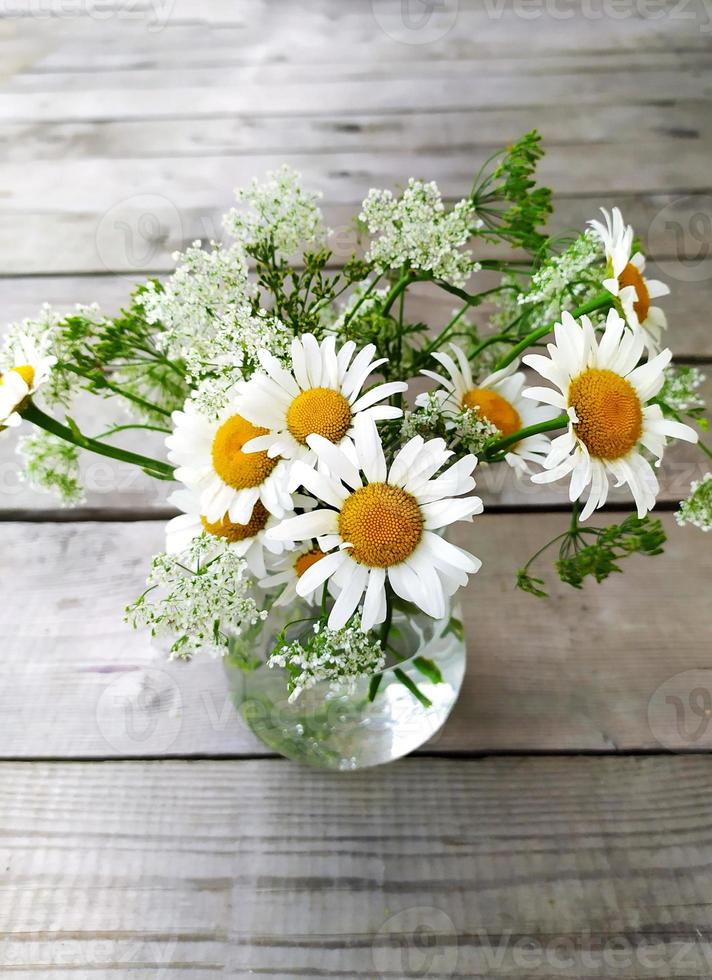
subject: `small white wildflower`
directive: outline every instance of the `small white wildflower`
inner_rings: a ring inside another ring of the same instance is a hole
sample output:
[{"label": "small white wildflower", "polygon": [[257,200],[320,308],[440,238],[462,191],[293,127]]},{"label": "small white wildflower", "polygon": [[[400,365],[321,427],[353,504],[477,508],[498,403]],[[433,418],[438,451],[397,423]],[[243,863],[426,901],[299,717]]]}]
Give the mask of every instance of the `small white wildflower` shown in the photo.
[{"label": "small white wildflower", "polygon": [[68,506],[82,503],[84,499],[84,490],[82,486],[78,460],[80,451],[76,446],[47,432],[38,430],[34,434],[22,437],[18,442],[17,451],[24,459],[24,476],[32,488],[56,494],[63,504]]},{"label": "small white wildflower", "polygon": [[264,311],[254,312],[254,289],[248,279],[246,258],[240,245],[225,248],[214,242],[210,250],[203,250],[198,241],[177,257],[177,270],[162,288],[151,283],[141,299],[149,323],[161,323],[165,329],[157,337],[157,344],[170,358],[185,360],[188,384],[199,385],[207,379],[215,381],[211,389],[216,411],[221,407],[216,388],[228,389],[255,365],[258,350],[265,349],[281,359],[285,357],[290,339],[284,326],[277,318]]},{"label": "small white wildflower", "polygon": [[[253,594],[254,583],[247,573],[247,563],[225,544],[222,548],[210,535],[200,535],[180,554],[160,554],[154,557],[147,582],[149,589],[126,609],[126,620],[135,628],[149,627],[153,637],[166,635],[174,639],[169,652],[172,658],[188,659],[197,652],[213,656],[222,656],[227,653],[230,640],[266,617],[266,612],[259,610]],[[159,590],[159,599],[148,601],[154,589]]]},{"label": "small white wildflower", "polygon": [[692,482],[688,498],[680,503],[680,507],[675,516],[678,524],[682,526],[686,524],[694,525],[706,532],[712,530],[712,473],[708,472],[701,480]]},{"label": "small white wildflower", "polygon": [[464,199],[447,211],[436,182],[425,183],[411,178],[401,197],[396,199],[391,191],[372,189],[363,203],[360,218],[374,238],[366,255],[367,261],[375,262],[380,269],[399,269],[408,263],[413,270],[429,271],[437,278],[462,286],[479,267],[469,252],[462,250],[471,236],[474,218],[472,203]]},{"label": "small white wildflower", "polygon": [[699,391],[706,378],[697,367],[672,365],[665,370],[665,383],[659,395],[660,400],[677,412],[688,414],[703,411],[705,407],[705,402]]},{"label": "small white wildflower", "polygon": [[355,616],[350,625],[336,631],[315,623],[312,632],[298,640],[275,649],[267,663],[270,668],[284,668],[290,673],[289,688],[289,701],[293,703],[303,691],[321,682],[328,682],[333,689],[354,691],[357,679],[374,675],[385,667],[385,657],[379,642],[361,631],[359,618]]},{"label": "small white wildflower", "polygon": [[237,189],[235,194],[239,207],[231,210],[222,219],[227,232],[246,248],[252,249],[262,246],[273,247],[282,257],[290,257],[303,245],[323,245],[327,233],[323,223],[323,218],[317,203],[321,197],[321,193],[305,191],[300,185],[301,175],[285,164],[280,169],[268,173],[264,182],[254,179],[247,188]]},{"label": "small white wildflower", "polygon": [[440,392],[432,391],[425,394],[419,399],[418,406],[414,411],[405,413],[400,432],[401,438],[404,442],[417,435],[427,439],[437,437],[445,437],[449,445],[459,443],[459,448],[475,455],[479,455],[490,440],[499,434],[499,429],[488,420],[480,416],[473,409],[465,408],[453,413],[446,408]]}]

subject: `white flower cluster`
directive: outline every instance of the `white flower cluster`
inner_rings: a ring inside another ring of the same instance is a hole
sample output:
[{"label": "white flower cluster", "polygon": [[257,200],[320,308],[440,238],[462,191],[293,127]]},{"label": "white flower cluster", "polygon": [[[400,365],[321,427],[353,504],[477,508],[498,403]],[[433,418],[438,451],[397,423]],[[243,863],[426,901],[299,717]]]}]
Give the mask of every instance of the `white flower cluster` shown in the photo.
[{"label": "white flower cluster", "polygon": [[697,367],[672,365],[665,372],[665,383],[660,393],[660,399],[673,410],[682,413],[698,412],[704,410],[706,402],[698,390],[707,378]]},{"label": "white flower cluster", "polygon": [[[174,639],[169,651],[172,658],[189,659],[196,653],[205,653],[216,657],[226,655],[230,639],[266,617],[266,612],[260,610],[253,595],[253,582],[248,573],[246,561],[225,545],[216,552],[216,539],[204,534],[197,538],[182,552],[170,555],[162,553],[154,557],[147,583],[149,589],[126,610],[126,619],[134,628],[149,627],[152,636],[166,636]],[[154,589],[159,589],[160,599],[149,603],[148,597]]]},{"label": "white flower cluster", "polygon": [[304,244],[322,245],[327,234],[318,202],[321,197],[320,193],[305,191],[300,185],[301,175],[286,165],[275,171],[268,173],[264,181],[253,180],[249,187],[236,190],[235,194],[239,207],[229,211],[223,218],[223,224],[227,232],[247,249],[262,246],[273,247],[277,253],[284,257],[292,256]]},{"label": "white flower cluster", "polygon": [[380,643],[361,631],[359,618],[355,617],[352,624],[343,629],[333,630],[315,623],[312,634],[301,640],[277,648],[268,661],[268,667],[286,668],[290,675],[289,688],[290,692],[289,701],[295,701],[303,691],[321,682],[327,682],[334,688],[353,690],[357,679],[379,673],[385,667],[385,657]]},{"label": "white flower cluster", "polygon": [[411,178],[401,197],[396,199],[390,190],[372,189],[363,203],[360,218],[374,238],[365,257],[382,269],[401,269],[407,262],[413,270],[430,271],[434,277],[462,287],[479,267],[469,252],[462,250],[471,236],[475,221],[472,205],[467,199],[461,201],[447,211],[436,183],[419,181]]},{"label": "white flower cluster", "polygon": [[80,452],[76,446],[47,432],[39,430],[31,435],[25,436],[19,440],[17,448],[18,454],[24,458],[24,477],[34,489],[56,494],[65,506],[74,506],[84,502],[84,494],[78,460]]},{"label": "white flower cluster", "polygon": [[142,300],[148,322],[161,324],[165,328],[157,338],[157,345],[171,358],[185,361],[188,384],[202,387],[197,397],[206,411],[213,415],[222,408],[233,385],[256,363],[258,350],[266,350],[283,359],[287,350],[289,338],[283,323],[264,311],[254,312],[254,288],[248,280],[247,262],[241,244],[226,248],[214,242],[210,250],[205,250],[197,240],[184,254],[176,253],[177,270],[162,288],[151,282]]},{"label": "white flower cluster", "polygon": [[[62,361],[64,352],[60,348],[59,341],[62,318],[49,304],[43,304],[37,316],[10,324],[7,328],[0,357],[0,374],[11,368],[18,359],[17,352],[29,343],[35,347],[38,354],[45,356],[50,355]],[[43,393],[48,402],[66,404],[71,396],[81,384],[81,379],[69,373],[55,368],[48,376]],[[95,306],[88,307],[76,306],[77,315],[92,314],[99,309]]]},{"label": "white flower cluster", "polygon": [[400,432],[401,438],[405,441],[416,436],[430,438],[446,436],[449,444],[459,443],[460,449],[478,456],[488,442],[500,432],[495,425],[475,411],[465,407],[454,413],[449,411],[438,391],[430,391],[420,398],[416,410],[405,412]]},{"label": "white flower cluster", "polygon": [[694,525],[706,532],[712,530],[712,473],[708,472],[701,480],[692,482],[690,496],[680,503],[680,507],[675,516],[678,524],[682,526],[688,524]]},{"label": "white flower cluster", "polygon": [[[550,316],[558,316],[562,309],[578,305],[585,293],[591,290],[591,281],[581,279],[581,274],[595,263],[600,263],[601,267],[598,288],[603,277],[605,261],[602,242],[590,228],[576,239],[564,252],[547,260],[538,271],[533,274],[530,287],[526,293],[521,293],[518,298],[519,305],[529,305],[548,303]],[[569,303],[562,306],[562,298],[566,298]]]}]

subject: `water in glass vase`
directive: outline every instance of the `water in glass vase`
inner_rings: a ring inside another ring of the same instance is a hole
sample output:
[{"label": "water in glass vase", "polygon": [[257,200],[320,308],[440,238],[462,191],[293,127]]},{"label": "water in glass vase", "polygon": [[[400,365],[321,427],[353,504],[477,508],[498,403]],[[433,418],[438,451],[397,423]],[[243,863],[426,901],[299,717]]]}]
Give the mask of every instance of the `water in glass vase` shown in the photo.
[{"label": "water in glass vase", "polygon": [[234,703],[246,725],[268,748],[288,758],[317,767],[342,770],[353,770],[386,763],[412,752],[434,736],[446,720],[458,696],[464,675],[466,652],[458,608],[450,610],[442,620],[434,620],[422,612],[395,610],[389,644],[391,651],[387,665],[380,678],[359,677],[354,683],[337,686],[324,680],[301,692],[297,698],[289,700],[289,674],[285,669],[268,667],[265,663],[285,623],[298,619],[303,613],[293,607],[273,610],[257,635],[234,640],[225,663]]}]

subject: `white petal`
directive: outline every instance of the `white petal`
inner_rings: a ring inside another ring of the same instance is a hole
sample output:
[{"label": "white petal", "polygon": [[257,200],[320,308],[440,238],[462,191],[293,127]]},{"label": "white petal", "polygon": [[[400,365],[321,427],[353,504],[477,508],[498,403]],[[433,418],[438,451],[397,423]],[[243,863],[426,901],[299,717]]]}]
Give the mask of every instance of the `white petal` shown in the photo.
[{"label": "white petal", "polygon": [[395,381],[375,386],[360,397],[351,407],[353,413],[359,412],[373,405],[377,402],[388,398],[393,394],[405,392],[408,387],[407,383]]},{"label": "white petal", "polygon": [[303,597],[317,589],[348,560],[348,554],[343,551],[336,551],[314,562],[298,579],[296,587],[297,593]]},{"label": "white petal", "polygon": [[328,625],[331,629],[340,629],[344,627],[356,609],[368,583],[368,570],[366,566],[354,562],[347,558],[348,563],[353,566],[353,571],[336,600],[329,616]]},{"label": "white petal", "polygon": [[338,513],[333,510],[319,509],[307,514],[300,515],[283,521],[266,531],[266,537],[278,541],[295,541],[306,540],[326,534],[338,532]]},{"label": "white petal", "polygon": [[387,471],[385,459],[379,435],[374,421],[366,415],[358,415],[354,425],[354,436],[360,467],[369,482],[382,482],[386,480]]},{"label": "white petal", "polygon": [[325,463],[329,471],[336,479],[341,480],[353,489],[360,487],[362,482],[357,468],[341,449],[323,437],[317,434],[313,434],[307,437],[307,443],[317,454],[319,458]]},{"label": "white petal", "polygon": [[387,608],[385,585],[386,572],[384,568],[374,568],[370,570],[362,614],[362,630],[368,631],[385,620]]}]

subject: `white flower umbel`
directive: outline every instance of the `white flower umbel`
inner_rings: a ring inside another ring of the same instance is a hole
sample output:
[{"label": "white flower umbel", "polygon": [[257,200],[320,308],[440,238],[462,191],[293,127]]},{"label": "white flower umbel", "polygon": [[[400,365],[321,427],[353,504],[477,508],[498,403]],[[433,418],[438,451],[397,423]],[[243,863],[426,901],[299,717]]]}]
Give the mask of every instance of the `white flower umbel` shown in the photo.
[{"label": "white flower umbel", "polygon": [[56,359],[53,355],[47,355],[45,344],[25,334],[18,334],[13,339],[13,343],[4,350],[2,358],[2,373],[0,373],[0,431],[21,424],[20,411],[30,398],[48,379]]},{"label": "white flower umbel", "polygon": [[614,207],[610,215],[605,209],[601,209],[605,223],[595,220],[588,222],[602,241],[608,263],[608,277],[601,284],[618,300],[622,312],[631,329],[642,329],[646,347],[653,355],[659,351],[663,329],[667,326],[665,312],[660,308],[651,304],[654,299],[669,294],[669,287],[659,280],[649,279],[644,276],[646,261],[641,251],[632,254],[634,231],[630,225],[626,225],[618,208]]},{"label": "white flower umbel", "polygon": [[255,426],[239,414],[232,401],[214,419],[200,413],[192,402],[187,401],[183,411],[173,413],[174,431],[166,440],[169,460],[177,466],[175,477],[197,494],[201,513],[209,523],[226,519],[243,525],[249,522],[258,501],[273,515],[281,517],[293,509],[292,497],[285,487],[289,465],[286,461],[268,457],[266,452],[243,452],[244,444],[266,431]]},{"label": "white flower umbel", "polygon": [[628,483],[641,518],[654,506],[659,488],[655,473],[644,451],[662,459],[667,436],[694,442],[699,438],[692,428],[679,422],[664,419],[660,406],[648,403],[660,390],[664,382],[664,369],[672,355],[667,349],[645,363],[639,364],[645,344],[641,331],[631,331],[614,309],[608,315],[604,334],[599,343],[588,317],[583,316],[579,324],[569,313],[562,314],[562,322],[555,326],[555,343],[546,345],[550,356],[529,354],[522,360],[559,389],[538,387],[525,390],[524,396],[548,403],[567,413],[570,420],[566,433],[553,440],[549,454],[543,463],[547,471],[531,476],[534,483],[549,483],[572,474],[569,492],[571,501],[580,499],[589,483],[592,487],[581,515],[583,521],[607,500],[610,475],[617,480],[617,486]]},{"label": "white flower umbel", "polygon": [[463,200],[447,211],[436,182],[425,183],[411,178],[401,197],[396,199],[390,190],[371,189],[363,203],[360,218],[374,237],[366,255],[367,260],[375,263],[381,269],[401,269],[407,262],[412,270],[430,271],[435,278],[442,279],[453,285],[462,286],[479,267],[469,252],[463,250],[470,237],[476,220],[471,202]]},{"label": "white flower umbel", "polygon": [[239,206],[227,213],[223,219],[224,228],[246,248],[265,247],[274,248],[282,257],[291,257],[301,245],[322,245],[327,235],[318,203],[321,193],[305,191],[300,185],[301,175],[285,164],[280,169],[268,173],[264,181],[253,180],[249,187],[234,191]]},{"label": "white flower umbel", "polygon": [[336,630],[322,627],[319,623],[314,625],[312,633],[297,641],[277,648],[268,661],[268,667],[288,668],[290,673],[289,690],[289,701],[293,702],[305,690],[325,681],[340,691],[354,689],[358,679],[379,673],[385,667],[385,656],[379,642],[368,637],[357,620],[346,628]]},{"label": "white flower umbel", "polygon": [[452,455],[441,440],[412,439],[398,452],[389,470],[374,420],[362,414],[355,425],[355,462],[340,449],[319,435],[309,436],[309,444],[331,475],[316,471],[303,462],[295,462],[292,478],[325,504],[313,512],[287,520],[267,533],[281,541],[308,541],[316,537],[322,550],[329,553],[304,572],[297,585],[298,595],[307,595],[328,580],[340,591],[329,616],[329,626],[337,630],[346,624],[364,598],[361,625],[366,632],[386,619],[386,580],[400,598],[413,603],[435,619],[445,615],[446,597],[453,594],[480,566],[479,560],[434,533],[455,521],[469,520],[483,509],[479,497],[458,498],[474,489],[472,474],[477,462],[474,456],[465,456],[435,477]]},{"label": "white flower umbel", "polygon": [[266,617],[267,613],[258,609],[253,592],[253,580],[248,574],[247,562],[227,546],[216,553],[215,541],[205,534],[191,542],[187,549],[176,555],[160,554],[154,557],[147,582],[148,590],[126,609],[126,619],[134,628],[149,627],[153,636],[167,636],[173,641],[170,650],[171,657],[186,659],[197,653],[206,653],[212,656],[224,656],[228,651],[230,640]]},{"label": "white flower umbel", "polygon": [[164,328],[157,336],[156,344],[171,358],[185,360],[188,384],[202,387],[196,400],[203,411],[219,412],[228,400],[230,387],[257,363],[257,350],[267,349],[277,356],[284,356],[288,348],[289,335],[279,319],[264,311],[253,312],[254,287],[249,283],[246,259],[242,247],[237,245],[227,248],[215,243],[210,249],[203,249],[197,240],[182,254],[176,252],[177,268],[172,277],[161,287],[151,282],[141,299],[148,322],[159,324]]},{"label": "white flower umbel", "polygon": [[[303,573],[318,561],[325,557],[325,553],[318,547],[310,546],[287,552],[272,563],[272,572],[261,579],[259,583],[262,588],[269,592],[280,590],[277,598],[274,603],[275,606],[287,606],[297,600],[297,585]],[[315,604],[321,597],[322,590],[317,587],[301,597],[311,604]],[[275,541],[274,545],[281,546],[283,542]]]},{"label": "white flower umbel", "polygon": [[169,496],[168,502],[179,508],[183,513],[171,519],[166,526],[166,550],[170,555],[185,551],[194,539],[205,533],[213,538],[221,551],[225,544],[239,556],[244,558],[251,573],[256,579],[267,575],[266,558],[282,554],[284,547],[282,543],[266,538],[266,530],[276,523],[276,518],[270,515],[260,500],[256,501],[248,523],[240,524],[231,521],[227,515],[221,520],[210,522],[201,513],[200,500],[196,493],[187,489],[180,489]]},{"label": "white flower umbel", "polygon": [[[449,344],[455,359],[443,351],[432,354],[448,373],[448,379],[426,369],[421,372],[441,384],[446,391],[440,393],[443,410],[455,417],[464,409],[492,424],[506,438],[524,428],[551,419],[553,410],[548,406],[538,405],[523,397],[524,374],[517,371],[518,361],[475,382],[467,357],[457,345]],[[545,434],[539,433],[525,438],[511,446],[505,456],[507,463],[519,472],[530,473],[529,462],[542,463],[550,448],[550,440]],[[419,405],[425,405],[427,396],[420,396],[415,402]]]},{"label": "white flower umbel", "polygon": [[64,506],[76,506],[84,502],[84,490],[79,464],[79,447],[43,430],[35,430],[32,434],[24,436],[18,442],[17,451],[24,461],[24,477],[32,488],[56,495]]},{"label": "white flower umbel", "polygon": [[689,497],[680,503],[680,507],[676,514],[676,520],[679,525],[691,524],[706,532],[712,531],[712,473],[708,472],[702,479],[691,484]]},{"label": "white flower umbel", "polygon": [[289,459],[314,457],[307,440],[310,435],[317,434],[337,445],[347,442],[351,446],[355,420],[363,413],[376,420],[400,418],[401,409],[378,403],[408,388],[405,382],[393,382],[377,385],[362,394],[362,388],[373,371],[384,362],[385,358],[374,360],[375,347],[370,343],[355,355],[356,345],[352,340],[335,351],[335,339],[332,335],[319,343],[313,335],[306,334],[293,340],[291,350],[291,370],[286,369],[266,350],[259,355],[264,372],[255,375],[241,387],[235,401],[237,411],[255,425],[268,430],[245,445],[245,451],[265,450],[269,458],[279,456]]}]

